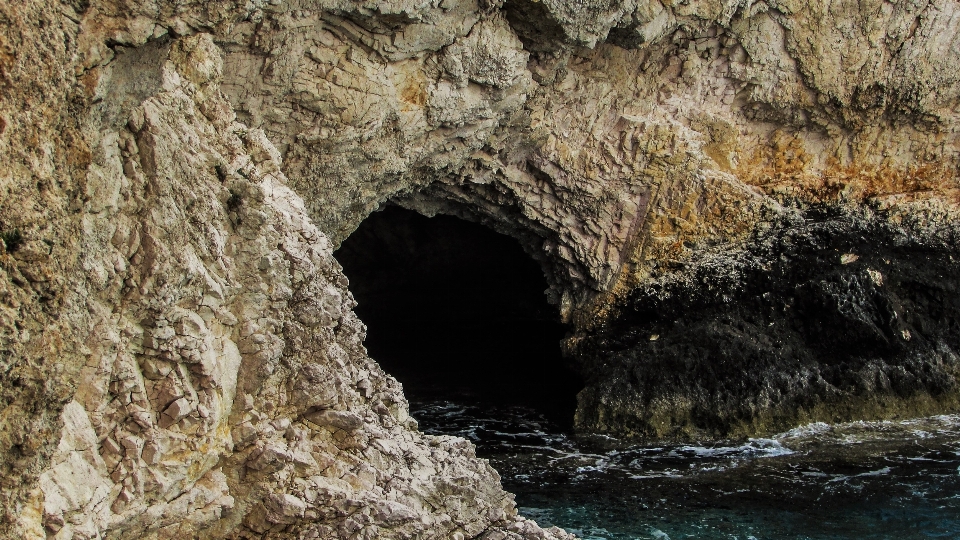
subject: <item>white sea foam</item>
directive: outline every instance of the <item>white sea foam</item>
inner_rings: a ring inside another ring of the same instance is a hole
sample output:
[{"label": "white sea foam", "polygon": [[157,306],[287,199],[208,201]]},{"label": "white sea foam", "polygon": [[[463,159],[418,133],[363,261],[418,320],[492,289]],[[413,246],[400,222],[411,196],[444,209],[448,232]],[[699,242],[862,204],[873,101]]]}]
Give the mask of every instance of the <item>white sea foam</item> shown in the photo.
[{"label": "white sea foam", "polygon": [[854,476],[858,477],[862,477],[879,476],[887,475],[891,473],[891,467],[885,467],[879,470],[864,472]]},{"label": "white sea foam", "polygon": [[858,445],[876,441],[909,440],[928,440],[945,437],[954,437],[960,434],[960,415],[941,415],[905,420],[858,421],[836,424],[830,424],[819,422],[806,425],[775,435],[774,438],[796,448],[798,444],[805,444],[809,442],[829,442],[845,445]]},{"label": "white sea foam", "polygon": [[640,474],[629,475],[628,478],[638,480],[657,478],[681,478],[684,476],[675,469],[669,469],[660,471]]},{"label": "white sea foam", "polygon": [[584,540],[608,540],[613,537],[613,533],[604,528],[591,528],[587,529],[567,528],[567,531],[578,536]]},{"label": "white sea foam", "polygon": [[826,482],[829,484],[842,482],[847,484],[851,479],[870,477],[888,476],[892,471],[892,467],[885,467],[880,469],[857,474],[855,475],[832,475],[833,477]]},{"label": "white sea foam", "polygon": [[815,436],[829,431],[833,429],[831,425],[823,422],[816,422],[795,428],[794,428],[786,432],[775,435],[773,438],[779,440]]},{"label": "white sea foam", "polygon": [[664,532],[656,528],[651,528],[650,532],[651,536],[654,540],[671,540],[669,536]]},{"label": "white sea foam", "polygon": [[729,457],[747,457],[751,458],[768,457],[774,457],[794,454],[795,452],[775,439],[754,439],[750,438],[746,444],[738,446],[705,447],[697,446],[683,446],[667,454],[673,457],[683,457],[683,453],[692,453],[697,457],[706,458]]}]

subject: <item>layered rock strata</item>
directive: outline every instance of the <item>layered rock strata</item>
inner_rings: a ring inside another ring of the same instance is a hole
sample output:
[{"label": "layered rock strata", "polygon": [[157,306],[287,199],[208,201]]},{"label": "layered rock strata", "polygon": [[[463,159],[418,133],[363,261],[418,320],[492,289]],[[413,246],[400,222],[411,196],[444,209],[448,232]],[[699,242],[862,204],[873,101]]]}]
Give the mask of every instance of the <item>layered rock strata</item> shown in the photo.
[{"label": "layered rock strata", "polygon": [[386,203],[478,221],[517,238],[545,270],[552,300],[575,331],[566,346],[581,357],[590,385],[580,397],[579,426],[633,436],[747,435],[803,421],[945,411],[956,407],[956,289],[953,261],[957,202],[958,6],[946,0],[831,2],[706,0],[692,2],[368,1],[286,0],[147,2],[36,0],[0,3],[0,233],[0,311],[2,535],[23,537],[564,538],[519,517],[493,470],[463,441],[417,433],[398,384],[366,356],[346,281],[330,252],[371,212]]}]

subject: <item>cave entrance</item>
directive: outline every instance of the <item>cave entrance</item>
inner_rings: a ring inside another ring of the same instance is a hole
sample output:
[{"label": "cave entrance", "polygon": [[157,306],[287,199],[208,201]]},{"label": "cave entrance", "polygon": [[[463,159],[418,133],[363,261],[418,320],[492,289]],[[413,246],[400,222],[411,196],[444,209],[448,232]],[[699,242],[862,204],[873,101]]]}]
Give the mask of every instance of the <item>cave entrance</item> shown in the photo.
[{"label": "cave entrance", "polygon": [[528,256],[517,241],[478,224],[447,216],[428,217],[392,205],[369,216],[335,253],[349,280],[349,287],[358,303],[355,311],[368,328],[366,346],[371,357],[403,384],[406,396],[413,401],[446,400],[458,403],[505,406],[516,405],[533,408],[562,427],[570,429],[581,382],[571,364],[561,356],[560,342],[566,332],[556,308],[548,304],[544,292],[547,284],[539,264]]}]

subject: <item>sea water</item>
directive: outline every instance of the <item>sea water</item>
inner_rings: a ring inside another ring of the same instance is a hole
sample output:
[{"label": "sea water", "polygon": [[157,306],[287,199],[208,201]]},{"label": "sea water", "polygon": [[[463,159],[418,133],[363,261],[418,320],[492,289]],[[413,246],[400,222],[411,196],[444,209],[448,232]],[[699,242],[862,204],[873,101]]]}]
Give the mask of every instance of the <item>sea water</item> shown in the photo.
[{"label": "sea water", "polygon": [[476,443],[478,456],[488,459],[502,476],[504,488],[515,494],[520,513],[544,526],[557,525],[585,539],[840,539],[960,539],[960,416],[942,416],[899,422],[857,422],[839,425],[813,424],[768,438],[729,443],[629,446],[613,438],[575,436],[560,429],[529,408],[467,405],[446,401],[412,402],[412,413],[426,433],[462,436]]}]

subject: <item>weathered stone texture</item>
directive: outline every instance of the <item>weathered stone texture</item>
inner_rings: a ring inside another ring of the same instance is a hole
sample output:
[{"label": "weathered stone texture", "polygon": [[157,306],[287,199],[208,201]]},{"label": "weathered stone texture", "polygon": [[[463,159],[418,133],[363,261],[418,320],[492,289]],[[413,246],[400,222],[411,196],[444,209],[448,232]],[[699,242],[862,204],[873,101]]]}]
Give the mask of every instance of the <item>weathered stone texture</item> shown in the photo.
[{"label": "weathered stone texture", "polygon": [[419,434],[398,384],[365,355],[363,330],[332,249],[378,206],[392,202],[426,213],[453,213],[515,236],[544,267],[555,303],[580,333],[603,329],[620,315],[623,299],[657,280],[690,279],[688,268],[720,246],[734,255],[791,206],[822,204],[873,208],[880,221],[920,238],[957,219],[958,5],[947,0],[797,2],[740,0],[594,2],[451,0],[430,3],[303,0],[0,2],[0,232],[23,236],[0,244],[0,469],[3,536],[68,538],[264,537],[269,538],[566,538],[520,518],[494,472],[465,441]]},{"label": "weathered stone texture", "polygon": [[[494,531],[525,538],[567,538],[561,530],[545,531],[517,517],[512,498],[499,487],[499,478],[465,440],[420,435],[397,383],[368,358],[361,344],[365,330],[351,310],[353,302],[325,235],[310,222],[301,198],[287,187],[280,154],[261,130],[241,125],[218,87],[225,67],[219,48],[206,33],[181,38],[160,36],[138,47],[116,49],[111,60],[88,74],[87,98],[93,104],[79,121],[90,149],[83,183],[63,211],[78,214],[77,232],[67,228],[70,219],[47,214],[61,242],[70,242],[77,271],[45,270],[84,288],[67,293],[59,339],[78,349],[75,355],[50,358],[45,372],[35,372],[24,381],[48,386],[48,395],[30,395],[5,384],[8,393],[33,408],[22,413],[31,424],[5,426],[4,437],[34,444],[31,455],[20,443],[4,447],[8,519],[4,534],[60,538],[288,537],[292,538],[473,537]],[[33,278],[11,277],[8,281],[20,295],[54,277],[40,274],[54,244],[35,256],[35,229],[25,229],[27,243],[5,258],[5,269],[29,263]],[[30,357],[15,350],[13,370],[23,370]],[[10,344],[21,347],[30,341],[25,327]],[[29,321],[21,316],[8,318],[10,330]],[[5,418],[15,420],[16,400],[6,407]],[[49,312],[41,320],[55,326],[59,321]]]},{"label": "weathered stone texture", "polygon": [[952,203],[956,198],[954,127],[955,83],[944,70],[926,68],[956,58],[942,34],[952,32],[953,3],[802,6],[760,2],[698,2],[666,8],[658,2],[589,4],[511,2],[502,7],[453,2],[386,17],[360,6],[308,10],[266,9],[262,20],[239,24],[221,38],[227,51],[226,93],[247,121],[262,128],[284,153],[286,172],[320,226],[338,243],[369,213],[389,200],[425,212],[446,212],[481,221],[520,239],[546,269],[555,299],[568,319],[591,325],[613,300],[656,272],[661,261],[682,259],[692,253],[685,246],[738,239],[789,200],[826,201],[942,196]]}]

